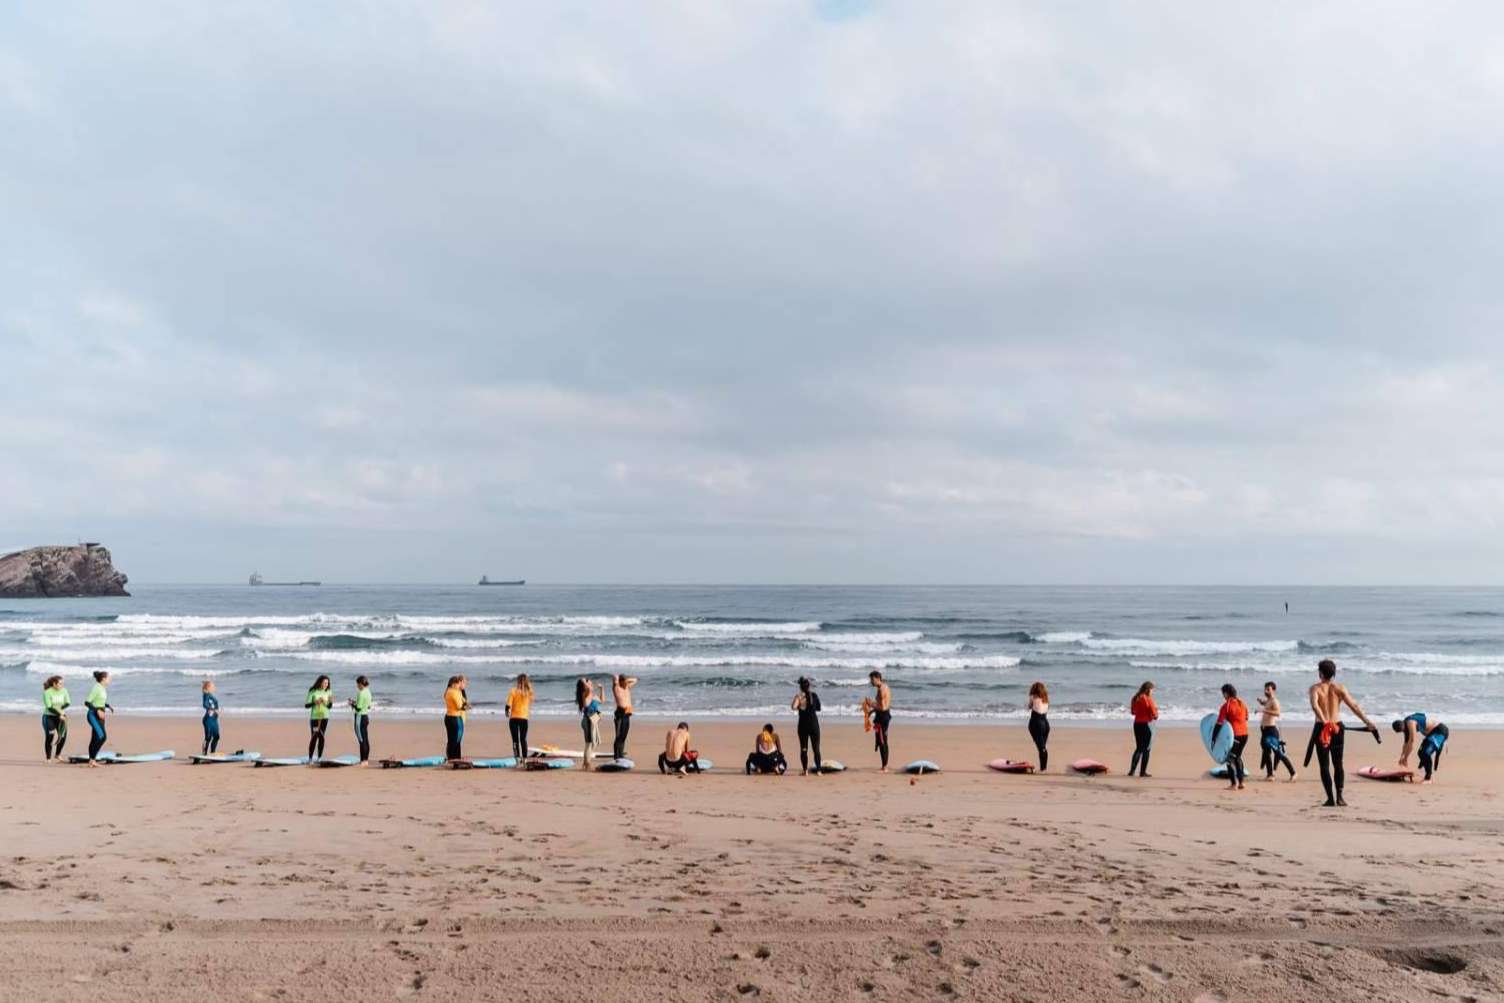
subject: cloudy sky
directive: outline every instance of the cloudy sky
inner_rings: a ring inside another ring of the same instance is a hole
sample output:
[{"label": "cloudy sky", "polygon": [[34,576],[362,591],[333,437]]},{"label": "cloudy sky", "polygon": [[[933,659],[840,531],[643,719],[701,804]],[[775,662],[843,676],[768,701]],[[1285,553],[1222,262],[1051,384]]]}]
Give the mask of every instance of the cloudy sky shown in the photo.
[{"label": "cloudy sky", "polygon": [[97,537],[136,581],[240,580],[251,570],[345,581],[465,581],[484,573],[551,581],[1504,583],[1503,282],[1504,13],[1492,5],[903,2],[627,3],[179,3],[10,5],[0,15],[0,548]]}]

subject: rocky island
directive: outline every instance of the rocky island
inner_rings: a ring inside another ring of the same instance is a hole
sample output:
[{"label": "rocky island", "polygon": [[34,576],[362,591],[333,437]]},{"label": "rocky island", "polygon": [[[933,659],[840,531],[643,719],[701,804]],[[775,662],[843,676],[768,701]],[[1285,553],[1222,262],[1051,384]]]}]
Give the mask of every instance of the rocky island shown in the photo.
[{"label": "rocky island", "polygon": [[37,547],[0,556],[0,598],[84,597],[97,596],[128,596],[125,586],[128,577],[114,568],[108,549],[96,543],[84,543],[74,546],[49,546]]}]

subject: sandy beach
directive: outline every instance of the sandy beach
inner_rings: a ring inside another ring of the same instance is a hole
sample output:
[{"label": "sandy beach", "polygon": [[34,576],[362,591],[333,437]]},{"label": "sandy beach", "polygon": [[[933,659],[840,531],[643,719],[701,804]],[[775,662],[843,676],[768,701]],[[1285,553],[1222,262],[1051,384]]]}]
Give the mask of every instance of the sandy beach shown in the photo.
[{"label": "sandy beach", "polygon": [[[1254,781],[1239,795],[1200,775],[1208,763],[1193,730],[1162,729],[1149,781],[1121,777],[1132,745],[1127,729],[1055,728],[1051,773],[1021,778],[985,771],[986,759],[1032,752],[1022,728],[894,726],[895,760],[936,759],[946,772],[917,780],[882,774],[859,726],[828,726],[825,754],[850,764],[844,776],[745,777],[740,770],[755,724],[700,726],[695,743],[719,768],[702,777],[493,771],[260,769],[171,763],[94,769],[41,764],[37,722],[14,715],[3,720],[0,821],[7,838],[0,870],[0,955],[12,998],[120,1000],[525,999],[619,1000],[1032,999],[1302,999],[1329,992],[1369,999],[1490,999],[1504,994],[1504,825],[1495,773],[1504,733],[1459,733],[1436,785],[1382,784],[1351,778],[1347,811],[1322,811],[1315,769],[1291,783]],[[118,717],[111,743],[119,751],[196,750],[195,720]],[[298,755],[303,721],[225,719],[226,747]],[[442,741],[437,720],[375,722],[376,756],[431,754]],[[506,754],[504,724],[480,718],[467,735],[467,754]],[[637,721],[630,750],[644,763],[656,756],[667,721]],[[1399,745],[1354,738],[1350,767],[1393,761]],[[1116,772],[1093,780],[1061,772],[1075,756],[1103,758]],[[538,720],[534,740],[576,745],[571,721]],[[348,727],[335,723],[329,753],[352,751]]]}]

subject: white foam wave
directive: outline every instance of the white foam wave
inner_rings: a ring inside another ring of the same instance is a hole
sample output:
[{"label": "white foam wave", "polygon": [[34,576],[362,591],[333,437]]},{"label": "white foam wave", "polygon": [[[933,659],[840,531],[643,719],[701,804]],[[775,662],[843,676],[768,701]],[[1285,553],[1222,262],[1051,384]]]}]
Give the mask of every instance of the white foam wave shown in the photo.
[{"label": "white foam wave", "polygon": [[127,666],[91,664],[84,665],[38,661],[30,661],[24,666],[27,673],[41,676],[58,675],[66,677],[91,677],[94,671],[106,671],[111,677],[131,675],[177,675],[198,678],[218,676],[228,674],[236,670],[224,669],[207,669],[192,667]]},{"label": "white foam wave", "polygon": [[213,649],[121,647],[109,647],[101,646],[94,648],[68,649],[48,648],[43,652],[38,652],[34,649],[0,649],[0,663],[10,658],[23,659],[42,654],[47,658],[69,661],[96,661],[144,659],[189,660],[213,659],[220,653]]},{"label": "white foam wave", "polygon": [[773,623],[747,622],[715,622],[685,621],[675,621],[675,625],[687,632],[736,636],[752,636],[773,637],[792,634],[805,634],[819,631],[823,625],[818,622],[795,622]]},{"label": "white foam wave", "polygon": [[1226,654],[1252,652],[1290,652],[1298,649],[1298,640],[1252,641],[1219,641],[1099,638],[1089,637],[1080,642],[1085,648],[1121,654],[1184,656],[1202,654]]},{"label": "white foam wave", "polygon": [[1054,643],[1063,644],[1084,642],[1091,638],[1091,633],[1084,631],[1055,631],[1042,633],[1036,636],[1036,641],[1043,643]]},{"label": "white foam wave", "polygon": [[507,665],[590,665],[606,668],[637,669],[714,667],[783,667],[803,669],[911,669],[935,671],[951,671],[1012,668],[1020,664],[1020,659],[1010,656],[981,656],[966,658],[914,656],[875,656],[860,658],[827,658],[796,656],[742,656],[707,654],[703,656],[678,655],[666,656],[587,653],[539,655],[454,655],[417,651],[384,651],[354,650],[276,652],[266,657],[361,665],[492,664]]},{"label": "white foam wave", "polygon": [[[1343,660],[1339,666],[1339,673],[1420,675],[1425,676],[1459,676],[1468,677],[1504,675],[1504,656],[1478,656],[1479,661],[1436,661],[1426,660],[1413,662],[1374,660]],[[1219,662],[1151,661],[1131,660],[1128,664],[1134,668],[1165,671],[1246,672],[1261,674],[1300,674],[1315,677],[1315,664],[1303,662]]]}]

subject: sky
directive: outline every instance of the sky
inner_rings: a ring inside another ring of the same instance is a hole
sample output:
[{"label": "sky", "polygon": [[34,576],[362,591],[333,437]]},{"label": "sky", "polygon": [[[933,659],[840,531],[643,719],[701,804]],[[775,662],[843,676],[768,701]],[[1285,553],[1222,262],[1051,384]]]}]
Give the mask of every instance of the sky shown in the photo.
[{"label": "sky", "polygon": [[241,581],[248,573],[354,582],[465,582],[482,575],[571,582],[1504,583],[1504,285],[1498,278],[1504,218],[1504,10],[1490,4],[1284,3],[1249,5],[962,2],[348,3],[145,2],[7,5],[0,30],[0,548],[97,538],[135,582]]}]

